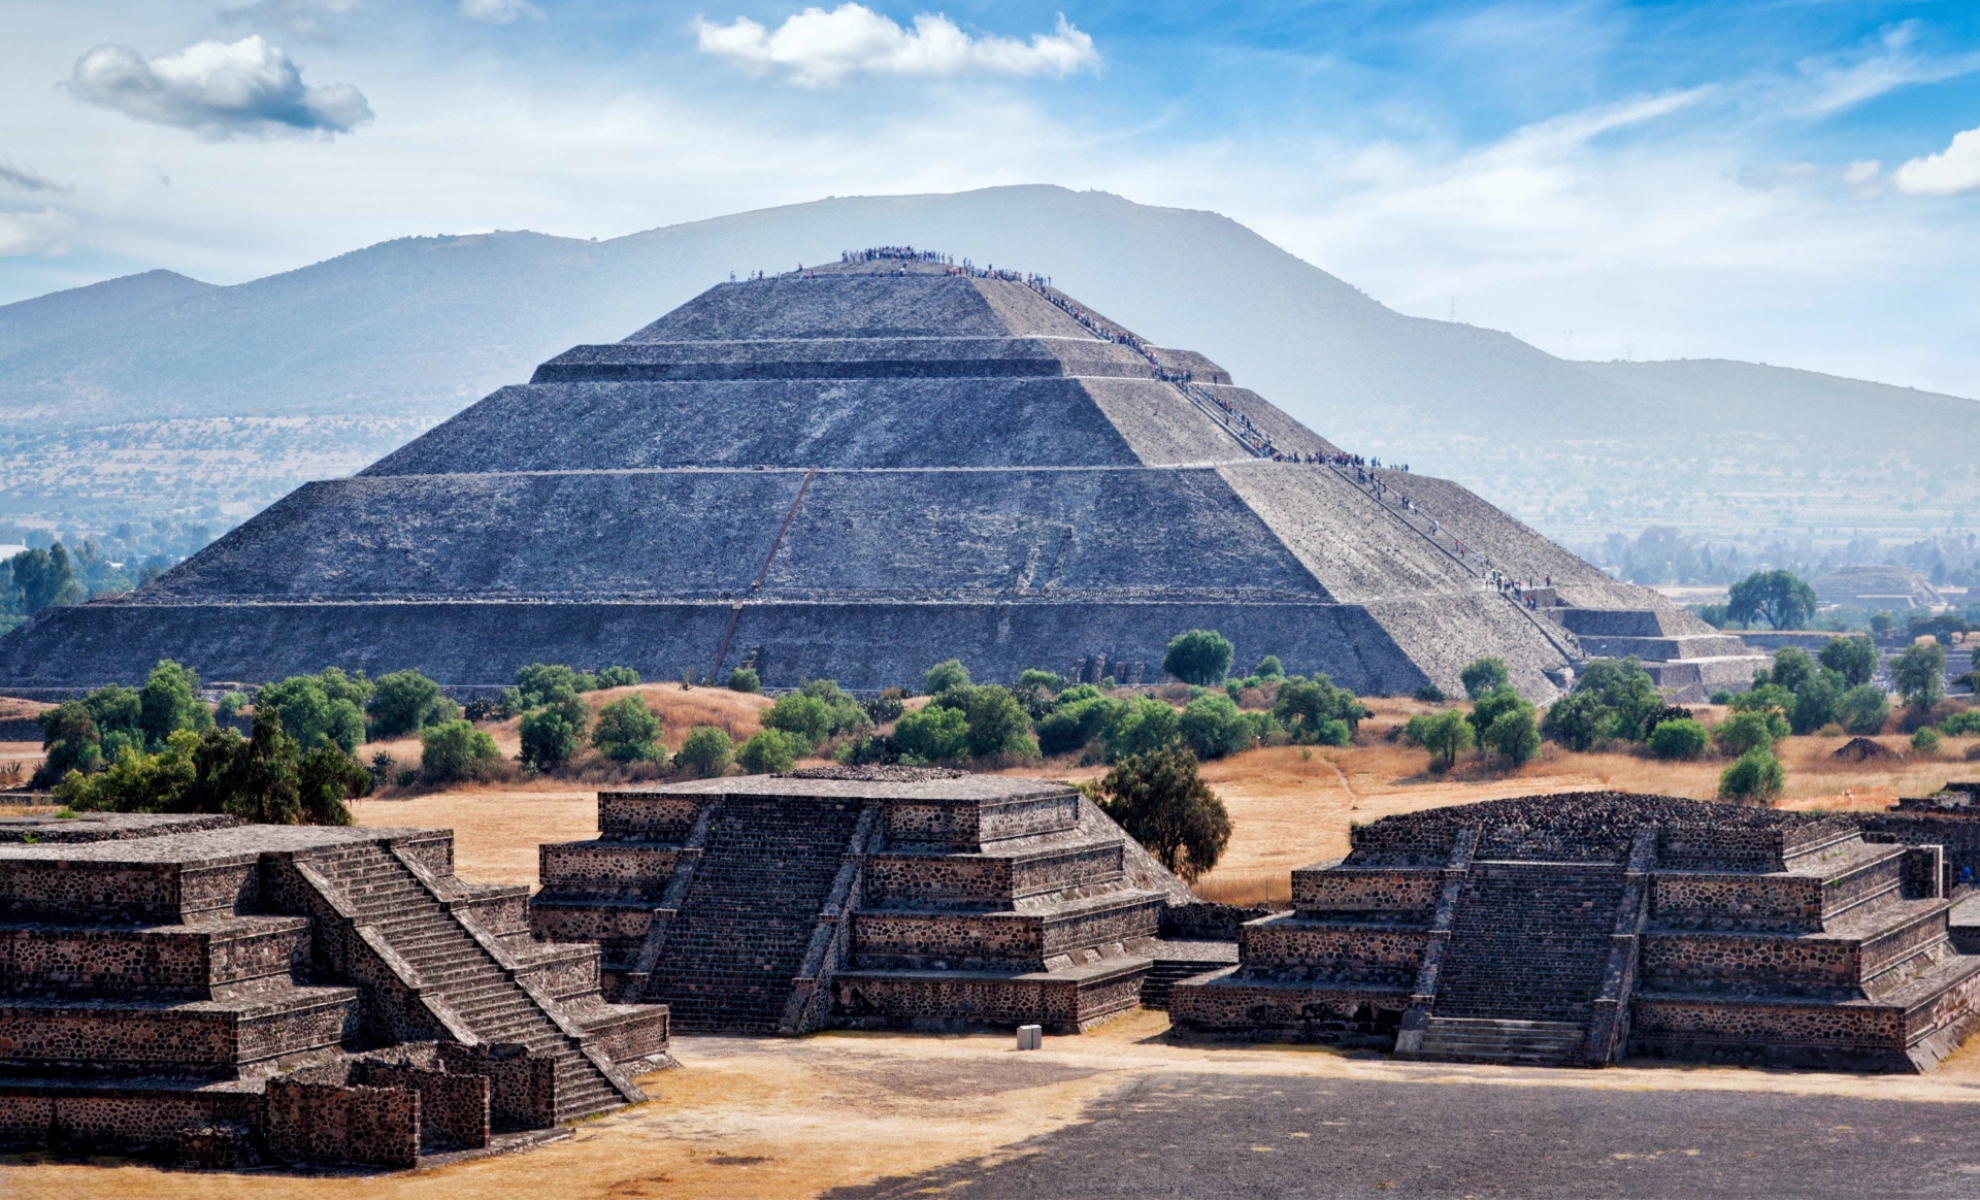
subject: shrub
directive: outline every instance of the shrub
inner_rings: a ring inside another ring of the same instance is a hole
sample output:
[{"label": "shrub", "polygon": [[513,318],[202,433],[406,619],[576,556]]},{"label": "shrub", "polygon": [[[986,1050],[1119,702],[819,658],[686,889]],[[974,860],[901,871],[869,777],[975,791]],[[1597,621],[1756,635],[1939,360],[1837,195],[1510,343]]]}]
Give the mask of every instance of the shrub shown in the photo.
[{"label": "shrub", "polygon": [[662,722],[638,695],[627,695],[606,705],[599,711],[591,737],[592,743],[606,758],[622,763],[665,759],[665,750],[657,743],[662,731]]},{"label": "shrub", "polygon": [[1740,757],[1756,750],[1769,751],[1774,741],[1787,733],[1777,713],[1757,711],[1736,712],[1712,731],[1712,737],[1721,752],[1729,757]]},{"label": "shrub", "polygon": [[1814,676],[1816,669],[1814,659],[1806,651],[1796,647],[1782,647],[1774,653],[1772,667],[1756,674],[1755,685],[1770,683],[1783,688],[1792,693],[1799,692],[1804,684]]},{"label": "shrub", "polygon": [[781,697],[762,715],[761,723],[764,727],[776,729],[789,733],[801,740],[808,752],[831,736],[833,721],[829,707],[816,697],[800,692],[790,692]]},{"label": "shrub", "polygon": [[1824,667],[1814,671],[1800,686],[1788,715],[1791,729],[1796,734],[1809,734],[1839,719],[1841,701],[1846,689],[1844,676],[1835,670]]},{"label": "shrub", "polygon": [[1079,749],[1098,737],[1112,721],[1119,707],[1118,702],[1099,695],[1098,690],[1086,685],[1093,694],[1060,706],[1038,723],[1036,731],[1038,744],[1042,753],[1049,755],[1069,753]]},{"label": "shrub", "polygon": [[557,664],[533,663],[518,669],[515,679],[516,702],[511,706],[511,713],[548,704],[562,692],[577,694],[597,689],[596,676],[578,673],[568,666]]},{"label": "shrub", "polygon": [[1648,740],[1648,748],[1655,757],[1665,760],[1691,760],[1700,757],[1708,746],[1708,734],[1704,726],[1695,719],[1684,718],[1663,721],[1654,728]]},{"label": "shrub", "polygon": [[1640,742],[1649,734],[1651,717],[1665,706],[1663,698],[1638,659],[1632,656],[1624,659],[1599,659],[1589,662],[1574,685],[1573,694],[1591,694],[1606,712],[1599,736]]},{"label": "shrub", "polygon": [[463,782],[487,777],[500,763],[501,755],[491,736],[464,720],[456,720],[425,728],[420,735],[422,747],[420,775],[429,782],[440,783]]},{"label": "shrub", "polygon": [[1271,715],[1286,731],[1293,742],[1303,744],[1346,745],[1360,720],[1369,714],[1346,689],[1335,688],[1325,673],[1317,673],[1309,679],[1290,677],[1280,684]]},{"label": "shrub", "polygon": [[971,680],[968,672],[958,660],[951,659],[930,668],[924,673],[923,690],[930,695],[937,695],[952,688],[970,687]]},{"label": "shrub", "polygon": [[1473,661],[1462,670],[1460,679],[1469,697],[1474,700],[1510,685],[1509,672],[1504,660],[1494,657],[1485,657]]},{"label": "shrub", "polygon": [[1223,804],[1201,779],[1195,759],[1181,746],[1123,759],[1095,787],[1100,807],[1170,870],[1191,883],[1213,868],[1228,844],[1232,826]]},{"label": "shrub", "polygon": [[1258,664],[1254,670],[1253,675],[1261,680],[1272,680],[1284,678],[1285,673],[1280,659],[1274,655],[1266,655]]},{"label": "shrub", "polygon": [[684,739],[681,750],[674,756],[674,765],[701,778],[714,778],[726,773],[730,765],[733,752],[733,742],[729,735],[719,727],[703,725],[692,728]]},{"label": "shrub", "polygon": [[1141,697],[1119,704],[1112,719],[1102,733],[1109,762],[1131,756],[1150,754],[1177,744],[1180,740],[1180,719],[1176,711],[1167,704],[1151,697]]},{"label": "shrub", "polygon": [[198,696],[199,680],[196,673],[167,658],[156,664],[139,694],[138,725],[147,748],[155,751],[162,748],[171,734],[180,730],[200,731],[213,727],[212,715]]},{"label": "shrub", "polygon": [[565,691],[554,696],[541,707],[533,709],[523,716],[520,726],[520,761],[539,770],[554,769],[572,758],[586,741],[591,721],[591,711],[588,704],[574,692]]},{"label": "shrub", "polygon": [[415,670],[409,669],[382,675],[375,683],[366,706],[371,736],[374,740],[399,737],[440,722],[457,719],[460,715],[459,707],[442,694],[438,684]]},{"label": "shrub", "polygon": [[1027,758],[1037,755],[1037,746],[1031,739],[1032,723],[1024,708],[1009,690],[994,685],[971,688],[964,710],[968,731],[968,748],[973,757],[1009,754]]},{"label": "shrub", "polygon": [[1875,676],[1880,659],[1874,643],[1868,636],[1833,637],[1819,654],[1821,665],[1837,672],[1843,677],[1846,689],[1869,684]]},{"label": "shrub", "polygon": [[223,694],[217,703],[214,715],[217,721],[230,722],[236,720],[249,703],[249,698],[245,693],[238,691],[230,691]]},{"label": "shrub", "polygon": [[736,668],[727,675],[724,685],[731,691],[748,694],[756,694],[762,691],[760,676],[753,668]]},{"label": "shrub", "polygon": [[1188,703],[1179,720],[1179,730],[1183,743],[1201,760],[1222,758],[1249,748],[1254,739],[1251,725],[1229,697],[1221,695],[1206,695]]},{"label": "shrub", "polygon": [[1914,751],[1925,754],[1936,754],[1942,749],[1942,741],[1939,733],[1930,727],[1926,727],[1916,730],[1909,742]]},{"label": "shrub", "polygon": [[1947,736],[1971,736],[1980,733],[1980,710],[1968,709],[1952,713],[1940,722],[1939,730]]},{"label": "shrub", "polygon": [[824,704],[828,722],[826,737],[861,733],[873,724],[864,707],[852,696],[843,690],[832,680],[813,680],[801,684],[800,693]]},{"label": "shrub", "polygon": [[751,774],[774,774],[791,770],[805,750],[799,739],[792,735],[776,729],[759,729],[737,751],[736,759],[745,771]]},{"label": "shrub", "polygon": [[599,689],[638,686],[642,681],[640,674],[632,668],[623,666],[608,666],[596,673],[596,684]]},{"label": "shrub", "polygon": [[306,750],[325,743],[333,744],[352,755],[365,738],[363,707],[369,700],[373,686],[361,675],[349,676],[334,666],[316,675],[297,675],[262,688],[255,698],[257,715],[273,711],[279,715],[281,727]]},{"label": "shrub", "polygon": [[1185,683],[1208,686],[1220,683],[1229,672],[1233,654],[1233,645],[1220,634],[1212,630],[1194,629],[1178,635],[1170,641],[1164,655],[1163,668],[1168,674]]},{"label": "shrub", "polygon": [[1402,735],[1405,741],[1423,747],[1430,752],[1432,771],[1449,770],[1459,755],[1472,747],[1475,739],[1474,729],[1463,712],[1454,709],[1437,715],[1412,717],[1405,726]]},{"label": "shrub", "polygon": [[1509,687],[1503,687],[1484,694],[1477,698],[1467,718],[1473,727],[1474,733],[1481,736],[1502,713],[1515,710],[1525,701]]},{"label": "shrub", "polygon": [[1429,703],[1445,703],[1448,699],[1447,693],[1433,683],[1425,683],[1417,688],[1412,695],[1418,701]]},{"label": "shrub", "polygon": [[903,760],[919,764],[959,761],[968,754],[969,728],[964,712],[956,709],[933,704],[902,716],[891,737]]},{"label": "shrub", "polygon": [[1784,773],[1780,764],[1767,748],[1755,748],[1742,755],[1738,760],[1723,771],[1720,777],[1718,795],[1719,799],[1754,804],[1769,803],[1780,794],[1784,785]]},{"label": "shrub", "polygon": [[1817,609],[1817,597],[1810,586],[1786,570],[1756,571],[1730,588],[1727,614],[1731,620],[1746,624],[1763,619],[1774,629],[1801,628]]},{"label": "shrub", "polygon": [[1890,716],[1890,707],[1887,695],[1883,689],[1870,683],[1849,689],[1840,699],[1838,709],[1840,718],[1847,732],[1860,736],[1872,736],[1881,732]]},{"label": "shrub", "polygon": [[1060,676],[1052,672],[1038,669],[1026,669],[1020,674],[1014,690],[1020,693],[1039,691],[1054,695],[1063,689],[1064,683]]},{"label": "shrub", "polygon": [[1586,752],[1607,735],[1614,715],[1594,691],[1575,691],[1557,700],[1549,707],[1540,727],[1541,733],[1547,738],[1575,752]]},{"label": "shrub", "polygon": [[864,706],[870,720],[876,724],[884,724],[899,720],[905,711],[904,697],[899,688],[888,688],[883,690]]},{"label": "shrub", "polygon": [[66,778],[71,772],[92,773],[103,768],[104,759],[100,729],[86,705],[79,701],[68,701],[41,714],[38,719],[44,732],[44,761],[33,776],[32,787],[51,787]]}]

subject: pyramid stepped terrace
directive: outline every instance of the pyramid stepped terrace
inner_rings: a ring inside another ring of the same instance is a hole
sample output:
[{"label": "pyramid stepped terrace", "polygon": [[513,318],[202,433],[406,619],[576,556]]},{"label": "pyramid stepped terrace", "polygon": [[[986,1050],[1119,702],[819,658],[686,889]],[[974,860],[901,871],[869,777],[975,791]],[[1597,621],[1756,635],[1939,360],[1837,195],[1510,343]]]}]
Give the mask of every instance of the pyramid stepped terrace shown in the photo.
[{"label": "pyramid stepped terrace", "polygon": [[619,343],[573,347],[353,477],[307,484],[135,594],[47,611],[0,641],[0,689],[51,698],[110,681],[137,682],[160,657],[190,664],[204,679],[260,682],[331,665],[374,673],[414,667],[456,690],[507,683],[524,663],[627,664],[654,678],[711,677],[747,664],[773,688],[824,677],[861,691],[897,684],[952,656],[986,680],[1041,666],[1087,680],[1154,681],[1168,639],[1189,627],[1219,628],[1248,662],[1268,653],[1364,694],[1407,694],[1429,683],[1454,693],[1462,666],[1483,655],[1505,659],[1521,692],[1546,699],[1589,657],[1634,654],[1681,696],[1748,684],[1760,657],[1647,590],[1618,583],[1454,483],[1368,464],[1303,427],[1198,353],[1158,347],[1035,277],[961,268],[935,255],[900,250],[712,288]]},{"label": "pyramid stepped terrace", "polygon": [[[1160,939],[1164,910],[1196,898],[1079,792],[1063,783],[897,767],[816,770],[600,793],[600,838],[541,847],[542,888],[530,904],[531,927],[542,939],[585,942],[602,950],[607,993],[621,1000],[663,1001],[680,1030],[795,1034],[832,1026],[938,1029],[1034,1024],[1072,1033],[1137,1006],[1152,968],[1190,963],[1191,945]],[[1214,964],[1184,965],[1191,974]]]},{"label": "pyramid stepped terrace", "polygon": [[1353,828],[1347,858],[1293,872],[1293,911],[1248,923],[1241,929],[1240,966],[1176,983],[1169,1007],[1176,1028],[1196,1033],[1375,1045],[1418,1059],[1594,1066],[1631,1054],[1704,1061],[1909,1072],[1930,1069],[1957,1047],[1975,1024],[1980,965],[1972,930],[1957,927],[1940,845],[1869,841],[1855,820],[1644,795],[1585,793],[1499,801],[1393,816]]},{"label": "pyramid stepped terrace", "polygon": [[243,825],[228,817],[83,814],[73,818],[0,817],[0,1143],[71,1151],[137,1153],[193,1165],[416,1166],[433,1155],[486,1152],[569,1134],[564,1123],[644,1099],[630,1074],[669,1064],[666,1008],[611,1005],[601,998],[596,949],[539,942],[527,932],[527,888],[468,885],[453,875],[451,831]]}]

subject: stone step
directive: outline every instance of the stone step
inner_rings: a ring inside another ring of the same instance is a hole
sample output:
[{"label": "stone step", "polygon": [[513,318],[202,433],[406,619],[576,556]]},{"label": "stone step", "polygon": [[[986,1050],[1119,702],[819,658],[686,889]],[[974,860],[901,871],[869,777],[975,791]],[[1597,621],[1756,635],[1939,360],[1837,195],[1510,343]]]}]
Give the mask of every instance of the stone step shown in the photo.
[{"label": "stone step", "polygon": [[1586,1040],[1586,1028],[1576,1023],[1496,1019],[1453,1019],[1432,1016],[1423,1034],[1420,1046],[1413,1058],[1492,1063],[1559,1065],[1573,1061]]}]

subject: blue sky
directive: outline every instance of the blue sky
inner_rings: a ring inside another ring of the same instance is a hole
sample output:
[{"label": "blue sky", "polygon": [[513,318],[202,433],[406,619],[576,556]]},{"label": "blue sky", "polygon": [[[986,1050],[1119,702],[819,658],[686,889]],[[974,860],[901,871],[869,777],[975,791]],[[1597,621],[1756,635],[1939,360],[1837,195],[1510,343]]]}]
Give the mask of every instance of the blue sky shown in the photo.
[{"label": "blue sky", "polygon": [[1980,33],[1980,4],[903,3],[826,5],[520,0],[293,0],[208,4],[13,0],[0,41],[0,302],[159,265],[218,282],[238,282],[399,235],[516,227],[589,238],[827,195],[956,190],[1012,182],[1049,182],[1226,213],[1401,311],[1504,328],[1553,353],[1595,358],[1741,357],[1980,396]]}]

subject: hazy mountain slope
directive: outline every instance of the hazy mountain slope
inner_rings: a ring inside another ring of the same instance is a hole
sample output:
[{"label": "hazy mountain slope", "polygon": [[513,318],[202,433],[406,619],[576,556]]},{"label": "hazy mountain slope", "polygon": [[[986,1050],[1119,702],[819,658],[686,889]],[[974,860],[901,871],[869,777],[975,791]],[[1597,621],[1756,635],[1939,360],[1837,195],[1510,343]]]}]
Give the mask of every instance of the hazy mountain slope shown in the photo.
[{"label": "hazy mountain slope", "polygon": [[83,333],[213,290],[215,286],[166,270],[155,270],[0,306],[0,360],[35,345]]},{"label": "hazy mountain slope", "polygon": [[[115,306],[112,284],[0,309],[1,314],[56,300],[94,313],[72,336],[37,340],[0,359],[0,425],[34,457],[0,458],[0,511],[88,511],[146,503],[215,505],[232,517],[272,500],[298,471],[344,471],[578,342],[616,341],[733,272],[787,270],[866,245],[911,243],[1006,267],[1050,273],[1060,287],[1160,343],[1203,351],[1251,387],[1335,442],[1460,479],[1559,537],[1668,523],[1739,536],[1797,527],[1942,528],[1979,497],[1980,404],[1802,372],[1736,363],[1593,364],[1562,361],[1501,332],[1400,315],[1223,216],[1139,205],[1111,195],[1032,185],[949,195],[833,199],[672,226],[601,242],[512,233],[396,240],[240,286],[202,290],[142,313]],[[284,421],[281,470],[204,472],[198,496],[184,491],[202,443],[227,448],[241,422]],[[115,424],[122,457],[82,452],[82,429]]]}]

